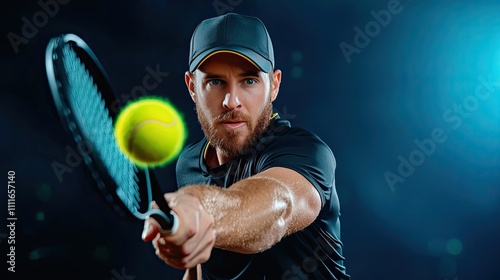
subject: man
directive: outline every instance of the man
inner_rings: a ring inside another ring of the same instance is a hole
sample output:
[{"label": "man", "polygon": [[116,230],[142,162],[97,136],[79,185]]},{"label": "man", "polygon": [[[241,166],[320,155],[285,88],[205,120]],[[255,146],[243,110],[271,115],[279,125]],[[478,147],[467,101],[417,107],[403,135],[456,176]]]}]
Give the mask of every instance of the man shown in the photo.
[{"label": "man", "polygon": [[200,142],[186,146],[177,161],[177,179],[180,190],[165,195],[168,204],[178,217],[178,228],[172,233],[159,231],[157,222],[150,218],[146,221],[143,239],[152,242],[158,256],[168,264],[179,269],[186,269],[185,279],[277,279],[349,279],[343,266],[342,245],[340,241],[339,203],[334,184],[335,159],[329,147],[315,135],[303,129],[295,128],[272,111],[272,102],[277,98],[282,72],[274,69],[274,56],[271,40],[263,23],[257,18],[231,13],[201,22],[193,33],[190,48],[189,70],[185,75],[185,80],[205,136]]}]

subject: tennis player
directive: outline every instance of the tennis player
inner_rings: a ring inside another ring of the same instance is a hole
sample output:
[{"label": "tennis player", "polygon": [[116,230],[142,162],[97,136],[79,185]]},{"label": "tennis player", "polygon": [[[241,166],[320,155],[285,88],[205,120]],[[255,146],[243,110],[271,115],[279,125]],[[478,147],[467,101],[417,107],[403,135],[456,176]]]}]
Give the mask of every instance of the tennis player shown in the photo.
[{"label": "tennis player", "polygon": [[205,136],[201,141],[186,146],[178,159],[176,172],[179,190],[165,195],[167,202],[179,218],[179,226],[174,233],[161,232],[156,222],[150,218],[145,223],[143,241],[152,241],[158,257],[174,268],[187,270],[183,279],[350,279],[343,264],[342,244],[340,240],[339,202],[335,187],[334,173],[336,164],[332,151],[318,136],[306,130],[293,126],[274,112],[272,105],[279,92],[282,72],[275,69],[273,48],[270,37],[263,23],[258,18],[232,13],[201,21],[193,33],[190,46],[189,69],[185,75],[185,83],[195,105],[198,118]]}]

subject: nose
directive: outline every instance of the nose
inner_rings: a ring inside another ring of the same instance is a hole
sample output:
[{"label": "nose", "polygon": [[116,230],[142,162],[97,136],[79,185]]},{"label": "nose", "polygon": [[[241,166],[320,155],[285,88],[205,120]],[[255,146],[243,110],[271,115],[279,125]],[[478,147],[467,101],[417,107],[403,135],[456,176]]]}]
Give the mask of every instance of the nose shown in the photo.
[{"label": "nose", "polygon": [[238,94],[228,92],[226,94],[222,104],[225,109],[229,111],[236,109],[240,107],[241,107],[241,103],[237,95]]}]

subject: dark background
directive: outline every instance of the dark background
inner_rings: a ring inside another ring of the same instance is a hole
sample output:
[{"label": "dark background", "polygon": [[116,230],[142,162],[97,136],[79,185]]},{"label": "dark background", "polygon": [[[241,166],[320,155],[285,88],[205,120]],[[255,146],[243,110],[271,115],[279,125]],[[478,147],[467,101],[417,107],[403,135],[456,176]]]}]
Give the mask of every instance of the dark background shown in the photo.
[{"label": "dark background", "polygon": [[[9,41],[9,34],[23,35],[24,17],[33,24],[33,16],[43,10],[38,1],[9,1],[1,2],[0,135],[1,152],[0,174],[5,187],[9,169],[16,172],[16,275],[18,279],[29,279],[28,274],[45,279],[180,279],[180,272],[170,268],[156,258],[152,246],[141,241],[142,223],[118,218],[93,192],[83,164],[71,162],[72,147],[62,129],[47,84],[44,61],[45,49],[49,39],[62,33],[75,33],[86,41],[102,62],[116,91],[124,101],[132,100],[131,90],[142,83],[147,66],[170,73],[150,94],[167,97],[184,112],[189,131],[189,142],[202,136],[182,77],[187,67],[189,40],[196,25],[203,19],[229,11],[258,16],[266,24],[274,43],[277,67],[283,71],[283,82],[275,108],[295,125],[307,128],[318,134],[332,148],[337,160],[337,187],[341,203],[345,264],[353,279],[500,279],[500,221],[500,171],[500,5],[497,1],[466,0],[448,1],[401,0],[397,10],[383,25],[374,25],[374,14],[397,2],[393,0],[359,1],[283,1],[219,0],[227,5],[225,11],[213,1],[92,1],[72,0],[58,4],[58,11],[44,21],[38,18],[39,28],[17,47]],[[175,189],[174,164],[155,170],[165,192]],[[339,46],[342,42],[355,47],[356,26],[364,31],[368,25],[371,36],[368,41],[357,38],[358,50],[347,59]],[[387,171],[399,176],[398,167],[402,161],[413,161],[413,168],[391,187],[384,175]],[[2,273],[7,271],[7,227],[2,225],[0,232]],[[1,219],[6,223],[7,191],[1,197]],[[71,168],[59,178],[53,168],[54,164],[63,164]],[[440,143],[428,144],[436,128],[443,132]],[[427,144],[427,153],[420,152],[416,140]],[[490,91],[486,91],[481,80],[488,82]]]}]

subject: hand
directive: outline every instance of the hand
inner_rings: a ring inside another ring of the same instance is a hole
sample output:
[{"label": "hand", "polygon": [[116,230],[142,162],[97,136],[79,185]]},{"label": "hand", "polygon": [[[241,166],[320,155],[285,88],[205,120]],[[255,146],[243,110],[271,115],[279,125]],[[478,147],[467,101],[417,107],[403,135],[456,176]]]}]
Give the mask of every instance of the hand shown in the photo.
[{"label": "hand", "polygon": [[[147,242],[151,241],[156,251],[157,256],[169,265],[179,269],[188,269],[205,262],[209,259],[213,247],[215,243],[215,234],[214,217],[205,210],[197,197],[188,194],[176,193],[167,193],[165,198],[170,207],[177,215],[179,219],[179,225],[177,230],[173,233],[162,232],[158,223],[152,218],[148,218],[145,222],[144,231],[142,235],[142,239]],[[153,207],[158,208],[154,202]]]}]

